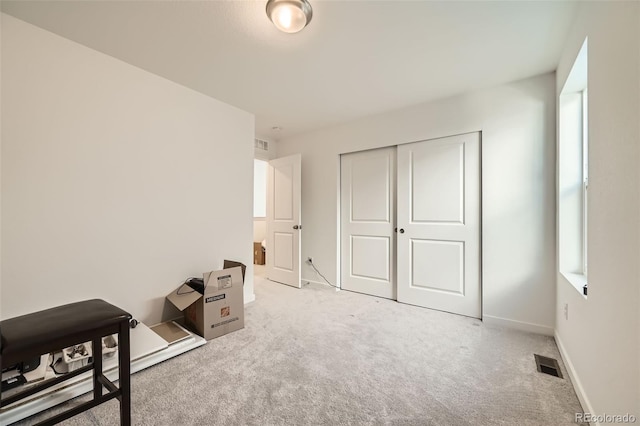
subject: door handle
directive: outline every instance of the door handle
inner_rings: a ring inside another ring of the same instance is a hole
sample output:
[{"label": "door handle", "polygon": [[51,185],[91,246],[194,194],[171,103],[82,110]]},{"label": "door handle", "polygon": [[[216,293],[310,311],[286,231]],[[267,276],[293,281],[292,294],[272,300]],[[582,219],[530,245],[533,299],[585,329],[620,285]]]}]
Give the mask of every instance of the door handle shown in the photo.
[{"label": "door handle", "polygon": [[402,235],[405,231],[405,230],[401,228],[399,231]]},{"label": "door handle", "polygon": [[295,230],[302,229],[302,225],[294,225],[293,228]]}]

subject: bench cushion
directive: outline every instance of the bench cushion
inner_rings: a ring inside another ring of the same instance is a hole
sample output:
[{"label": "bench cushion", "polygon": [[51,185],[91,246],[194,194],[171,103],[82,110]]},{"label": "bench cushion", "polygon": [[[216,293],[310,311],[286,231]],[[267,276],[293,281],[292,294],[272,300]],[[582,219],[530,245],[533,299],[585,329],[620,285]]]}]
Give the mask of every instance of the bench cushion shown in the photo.
[{"label": "bench cushion", "polygon": [[124,321],[128,322],[132,317],[129,313],[100,299],[94,299],[69,304],[1,321],[0,324],[2,364],[6,366],[22,361],[21,357],[42,354],[76,344],[91,340],[99,329],[113,328],[115,333],[118,326]]}]

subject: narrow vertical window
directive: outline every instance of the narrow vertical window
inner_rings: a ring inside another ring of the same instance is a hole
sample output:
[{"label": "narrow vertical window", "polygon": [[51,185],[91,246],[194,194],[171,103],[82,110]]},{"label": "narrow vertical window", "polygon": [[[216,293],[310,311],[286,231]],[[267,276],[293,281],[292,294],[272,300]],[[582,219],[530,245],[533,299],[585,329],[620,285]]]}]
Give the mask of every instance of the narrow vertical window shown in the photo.
[{"label": "narrow vertical window", "polygon": [[588,136],[588,83],[587,74],[588,68],[587,39],[578,54],[561,92],[559,100],[558,180],[558,235],[559,271],[580,293],[587,295],[583,288],[587,283],[588,259],[588,191],[589,187]]}]

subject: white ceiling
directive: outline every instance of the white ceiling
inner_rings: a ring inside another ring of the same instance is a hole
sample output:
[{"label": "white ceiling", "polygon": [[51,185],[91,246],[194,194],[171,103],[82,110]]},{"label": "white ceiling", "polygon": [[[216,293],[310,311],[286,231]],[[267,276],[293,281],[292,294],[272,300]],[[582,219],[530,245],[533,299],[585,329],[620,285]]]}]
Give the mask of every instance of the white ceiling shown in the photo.
[{"label": "white ceiling", "polygon": [[[272,140],[475,89],[508,82],[555,70],[577,3],[566,1],[330,1],[312,0],[313,18],[309,26],[297,34],[279,33],[265,15],[265,1],[3,1],[1,10],[14,16],[255,114],[257,137]],[[281,131],[272,131],[273,125],[282,127]]]}]

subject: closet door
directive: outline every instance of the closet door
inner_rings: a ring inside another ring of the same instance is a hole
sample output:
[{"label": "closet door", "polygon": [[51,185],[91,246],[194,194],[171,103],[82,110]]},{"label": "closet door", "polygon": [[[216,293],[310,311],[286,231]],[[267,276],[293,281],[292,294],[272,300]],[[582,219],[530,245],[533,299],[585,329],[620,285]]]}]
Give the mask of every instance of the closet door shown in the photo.
[{"label": "closet door", "polygon": [[467,134],[398,146],[398,231],[397,238],[398,262],[398,301],[477,318],[481,317],[480,240],[480,137],[478,133]]},{"label": "closet door", "polygon": [[396,147],[380,149],[341,155],[341,288],[344,289],[392,299],[396,299],[395,276],[395,237],[394,233],[395,213],[395,183]]}]

